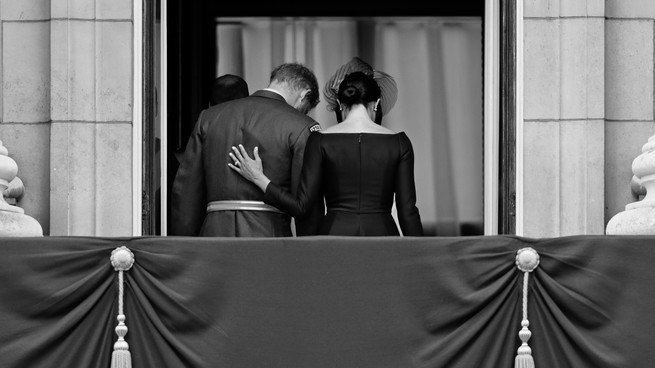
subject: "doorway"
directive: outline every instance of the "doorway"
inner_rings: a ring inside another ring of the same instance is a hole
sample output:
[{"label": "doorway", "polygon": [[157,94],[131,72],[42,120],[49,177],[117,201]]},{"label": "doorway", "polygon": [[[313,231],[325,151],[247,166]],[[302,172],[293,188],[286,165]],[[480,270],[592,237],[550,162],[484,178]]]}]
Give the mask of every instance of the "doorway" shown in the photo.
[{"label": "doorway", "polygon": [[[249,82],[250,92],[266,86],[271,68],[284,61],[301,61],[314,70],[321,86],[337,68],[357,55],[378,69],[393,75],[399,85],[399,99],[384,124],[395,131],[406,131],[414,143],[418,202],[427,235],[451,236],[484,234],[484,156],[483,90],[484,0],[437,5],[436,9],[425,10],[425,6],[412,3],[382,5],[374,12],[362,5],[330,5],[322,9],[304,10],[300,4],[289,4],[288,10],[268,8],[224,10],[214,1],[182,2],[178,0],[166,0],[164,15],[156,14],[154,55],[165,53],[166,75],[153,83],[157,99],[166,98],[166,103],[156,104],[160,113],[149,130],[154,137],[152,146],[162,145],[149,170],[144,170],[144,193],[151,193],[150,210],[143,213],[143,234],[165,235],[169,218],[167,197],[177,168],[176,153],[184,150],[189,135],[201,110],[207,107],[210,84],[216,76],[227,73],[241,75]],[[334,119],[322,104],[309,114],[325,127],[334,123]],[[165,16],[166,33],[160,34],[162,16]],[[334,11],[349,8],[348,15]],[[152,179],[147,187],[145,179],[148,174]]]}]

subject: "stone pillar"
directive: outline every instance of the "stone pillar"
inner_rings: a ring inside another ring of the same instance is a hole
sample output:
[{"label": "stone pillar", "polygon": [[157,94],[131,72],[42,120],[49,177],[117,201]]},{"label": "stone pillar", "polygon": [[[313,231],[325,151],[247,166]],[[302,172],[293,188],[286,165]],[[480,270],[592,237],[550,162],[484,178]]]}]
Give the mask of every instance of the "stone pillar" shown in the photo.
[{"label": "stone pillar", "polygon": [[132,0],[99,0],[77,1],[51,0],[51,5],[49,70],[51,75],[50,95],[51,130],[50,135],[50,210],[54,215],[50,217],[50,235],[125,236],[132,234],[132,160],[133,46]]},{"label": "stone pillar", "polygon": [[606,234],[611,235],[655,235],[655,135],[650,137],[647,143],[642,146],[642,154],[635,158],[632,164],[633,182],[632,188],[638,190],[645,189],[646,195],[642,200],[631,203],[625,206],[625,211],[620,212],[612,217],[608,223],[606,230]]},{"label": "stone pillar", "polygon": [[45,235],[123,236],[132,235],[132,149],[133,59],[133,0],[89,0],[79,1],[57,0],[0,0],[0,16],[2,23],[0,30],[0,83],[2,87],[0,102],[0,136],[22,167],[21,177],[30,188],[20,204],[43,225]]},{"label": "stone pillar", "polygon": [[524,8],[523,57],[524,111],[523,139],[523,195],[522,208],[523,214],[522,235],[532,237],[550,237],[583,234],[604,234],[604,202],[605,96],[605,0],[523,0]]},{"label": "stone pillar", "polygon": [[33,218],[25,214],[22,208],[7,203],[5,199],[5,194],[11,183],[16,177],[18,170],[17,164],[8,154],[8,152],[0,140],[0,237],[15,237],[42,236],[43,232],[39,223]]}]

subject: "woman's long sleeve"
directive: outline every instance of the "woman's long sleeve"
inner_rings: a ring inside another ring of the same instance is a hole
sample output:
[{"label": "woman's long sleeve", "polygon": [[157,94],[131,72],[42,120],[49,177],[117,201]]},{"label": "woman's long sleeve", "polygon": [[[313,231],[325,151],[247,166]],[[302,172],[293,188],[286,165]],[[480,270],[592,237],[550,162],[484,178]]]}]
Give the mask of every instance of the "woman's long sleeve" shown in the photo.
[{"label": "woman's long sleeve", "polygon": [[313,132],[309,137],[305,149],[301,177],[296,196],[272,182],[267,186],[264,198],[264,202],[274,206],[292,216],[301,218],[307,216],[314,207],[318,200],[322,200],[322,168],[321,133]]},{"label": "woman's long sleeve", "polygon": [[401,156],[398,167],[395,188],[395,198],[399,224],[402,232],[404,236],[423,236],[424,233],[418,208],[416,206],[416,194],[414,174],[414,154],[411,142],[405,135],[400,141]]}]

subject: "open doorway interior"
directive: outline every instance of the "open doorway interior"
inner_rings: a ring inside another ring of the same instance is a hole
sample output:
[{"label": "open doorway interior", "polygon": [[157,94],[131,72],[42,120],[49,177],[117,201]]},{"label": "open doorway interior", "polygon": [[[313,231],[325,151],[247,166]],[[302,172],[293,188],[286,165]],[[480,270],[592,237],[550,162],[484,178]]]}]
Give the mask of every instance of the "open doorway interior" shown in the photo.
[{"label": "open doorway interior", "polygon": [[[201,110],[209,106],[209,85],[217,76],[228,73],[242,76],[248,83],[250,92],[266,87],[271,69],[283,62],[290,61],[301,62],[314,70],[321,88],[337,68],[356,56],[395,78],[399,93],[397,103],[383,121],[383,125],[397,131],[405,131],[413,143],[416,156],[415,170],[418,203],[427,236],[483,235],[483,111],[482,93],[483,63],[482,16],[381,16],[375,17],[341,16],[337,17],[305,16],[282,17],[266,16],[213,16],[205,22],[186,22],[185,12],[199,13],[187,7],[197,6],[190,4],[185,8],[169,8],[167,38],[167,114],[166,125],[154,129],[155,134],[166,134],[162,149],[167,152],[165,183],[160,195],[167,196],[177,168],[176,154],[184,150],[189,135]],[[325,128],[336,123],[334,112],[328,111],[322,95],[322,102],[309,114]],[[157,234],[165,234],[165,226],[156,230]],[[168,215],[165,206],[161,216]],[[163,124],[160,118],[154,124]]]}]

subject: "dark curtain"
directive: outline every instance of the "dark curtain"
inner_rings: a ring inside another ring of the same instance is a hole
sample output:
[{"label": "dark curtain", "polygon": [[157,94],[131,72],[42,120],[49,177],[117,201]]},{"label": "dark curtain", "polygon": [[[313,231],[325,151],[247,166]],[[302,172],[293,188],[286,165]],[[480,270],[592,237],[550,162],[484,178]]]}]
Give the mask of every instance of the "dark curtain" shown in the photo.
[{"label": "dark curtain", "polygon": [[522,273],[515,267],[516,250],[532,246],[541,256],[541,264],[529,277],[528,315],[532,337],[529,342],[537,368],[648,367],[655,361],[650,335],[655,328],[655,298],[651,284],[655,280],[653,236],[579,236],[545,239],[534,239],[506,236],[475,237],[373,238],[326,237],[247,239],[164,237],[117,238],[70,237],[0,238],[0,367],[34,368],[45,367],[109,367],[116,334],[118,299],[117,275],[110,263],[111,251],[125,244],[135,255],[136,263],[125,275],[125,316],[133,368],[155,367],[404,368],[415,367],[512,368],[520,339]]}]

